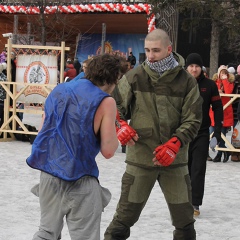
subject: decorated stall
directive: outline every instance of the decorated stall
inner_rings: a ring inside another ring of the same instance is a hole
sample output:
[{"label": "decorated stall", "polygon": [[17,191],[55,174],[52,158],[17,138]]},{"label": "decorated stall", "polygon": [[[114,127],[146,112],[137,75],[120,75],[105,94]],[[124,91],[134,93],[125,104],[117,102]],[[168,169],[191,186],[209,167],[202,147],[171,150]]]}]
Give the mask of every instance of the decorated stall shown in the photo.
[{"label": "decorated stall", "polygon": [[[28,113],[41,115],[43,112],[43,108],[45,100],[48,95],[57,84],[64,81],[63,76],[65,51],[69,51],[69,47],[66,47],[63,41],[60,47],[48,46],[16,45],[11,43],[11,38],[6,45],[7,53],[7,81],[0,81],[0,87],[5,90],[6,96],[4,102],[4,120],[2,126],[0,126],[0,131],[1,141],[4,141],[14,139],[17,134],[37,135],[37,131],[31,131],[22,121],[22,114],[28,114]],[[12,78],[13,62],[12,55],[16,56],[16,68],[15,79]],[[19,108],[20,105],[24,107]]]}]

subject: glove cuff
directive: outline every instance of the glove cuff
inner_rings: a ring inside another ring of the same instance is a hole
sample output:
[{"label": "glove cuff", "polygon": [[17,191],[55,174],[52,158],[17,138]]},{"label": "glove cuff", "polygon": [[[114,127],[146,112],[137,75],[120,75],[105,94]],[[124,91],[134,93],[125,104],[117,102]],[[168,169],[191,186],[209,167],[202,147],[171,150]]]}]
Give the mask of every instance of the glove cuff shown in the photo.
[{"label": "glove cuff", "polygon": [[177,137],[173,137],[172,139],[172,143],[173,142],[180,148],[182,144],[179,138]]}]

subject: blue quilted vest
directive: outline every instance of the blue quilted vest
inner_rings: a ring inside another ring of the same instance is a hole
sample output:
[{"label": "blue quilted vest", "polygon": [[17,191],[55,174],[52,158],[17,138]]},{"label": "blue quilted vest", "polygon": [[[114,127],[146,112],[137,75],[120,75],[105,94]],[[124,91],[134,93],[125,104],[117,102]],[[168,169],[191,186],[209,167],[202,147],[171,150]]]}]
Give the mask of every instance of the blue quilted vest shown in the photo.
[{"label": "blue quilted vest", "polygon": [[27,159],[27,164],[31,167],[40,170],[67,181],[73,181],[87,175],[93,176],[98,178],[99,172],[95,159],[100,150],[100,139],[94,134],[94,118],[97,108],[105,97],[109,97],[109,95],[97,87],[90,81],[82,78],[80,81],[73,81],[66,83],[62,83],[55,87],[46,100],[45,105],[45,120],[42,129],[38,134],[32,146],[32,150],[31,154]]}]

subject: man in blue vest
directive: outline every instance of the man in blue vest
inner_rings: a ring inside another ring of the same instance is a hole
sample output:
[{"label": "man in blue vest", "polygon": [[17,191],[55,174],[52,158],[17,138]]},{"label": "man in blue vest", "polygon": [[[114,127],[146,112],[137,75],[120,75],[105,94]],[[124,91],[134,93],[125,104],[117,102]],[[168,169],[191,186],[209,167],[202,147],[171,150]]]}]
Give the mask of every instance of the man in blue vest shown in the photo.
[{"label": "man in blue vest", "polygon": [[103,55],[94,57],[90,63],[84,79],[60,84],[54,88],[46,100],[42,126],[32,146],[32,152],[27,160],[27,164],[31,167],[41,171],[40,180],[40,184],[34,187],[35,194],[39,196],[41,215],[41,219],[39,229],[34,236],[32,240],[53,239],[60,239],[61,231],[63,227],[63,218],[66,217],[69,233],[72,240],[100,240],[100,227],[101,213],[110,200],[111,195],[108,189],[101,187],[98,180],[99,172],[95,157],[100,152],[107,159],[111,158],[114,154],[118,146],[118,140],[115,127],[116,114],[117,114],[116,102],[110,95],[118,82],[119,78],[126,72],[127,68],[126,60],[119,57],[105,54]]}]

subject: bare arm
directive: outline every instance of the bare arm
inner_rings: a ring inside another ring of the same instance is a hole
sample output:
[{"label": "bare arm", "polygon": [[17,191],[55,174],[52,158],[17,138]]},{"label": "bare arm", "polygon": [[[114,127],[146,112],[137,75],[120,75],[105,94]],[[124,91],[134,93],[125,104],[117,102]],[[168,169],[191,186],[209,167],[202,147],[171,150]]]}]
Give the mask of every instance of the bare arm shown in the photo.
[{"label": "bare arm", "polygon": [[101,140],[101,150],[100,150],[103,156],[108,159],[112,157],[114,154],[117,148],[119,143],[117,138],[115,126],[116,114],[117,109],[116,107],[116,103],[114,99],[110,97],[108,97],[103,100],[98,109],[96,113],[94,123],[95,131],[95,133],[99,125],[100,136]]}]

